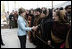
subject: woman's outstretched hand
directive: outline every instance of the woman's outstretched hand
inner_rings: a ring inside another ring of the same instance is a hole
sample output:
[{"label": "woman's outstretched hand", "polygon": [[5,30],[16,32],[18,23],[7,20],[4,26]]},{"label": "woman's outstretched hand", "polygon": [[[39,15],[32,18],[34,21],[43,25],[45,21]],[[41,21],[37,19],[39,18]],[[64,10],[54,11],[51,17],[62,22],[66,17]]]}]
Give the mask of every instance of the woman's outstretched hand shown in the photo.
[{"label": "woman's outstretched hand", "polygon": [[37,30],[38,26],[33,26],[32,28],[35,32]]}]

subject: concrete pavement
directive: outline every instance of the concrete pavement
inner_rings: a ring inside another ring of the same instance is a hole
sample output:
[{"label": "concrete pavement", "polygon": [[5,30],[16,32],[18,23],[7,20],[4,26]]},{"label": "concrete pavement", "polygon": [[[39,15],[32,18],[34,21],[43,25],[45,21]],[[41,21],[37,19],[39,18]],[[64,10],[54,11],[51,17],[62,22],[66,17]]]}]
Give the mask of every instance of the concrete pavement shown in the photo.
[{"label": "concrete pavement", "polygon": [[[19,40],[17,36],[17,28],[13,28],[15,29],[1,29],[1,33],[3,40],[3,41],[5,44],[5,46],[2,46],[1,44],[1,48],[20,48],[20,44]],[[26,48],[35,48],[36,46],[29,42],[28,37],[27,35],[26,46]]]}]

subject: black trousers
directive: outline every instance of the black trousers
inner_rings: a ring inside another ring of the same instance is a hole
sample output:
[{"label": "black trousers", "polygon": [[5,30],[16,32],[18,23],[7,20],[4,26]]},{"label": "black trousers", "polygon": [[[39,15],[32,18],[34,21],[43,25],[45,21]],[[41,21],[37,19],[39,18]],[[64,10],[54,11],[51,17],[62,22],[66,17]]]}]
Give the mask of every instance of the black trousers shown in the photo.
[{"label": "black trousers", "polygon": [[26,35],[22,36],[18,36],[18,37],[20,41],[21,48],[26,48]]},{"label": "black trousers", "polygon": [[3,45],[4,44],[2,40],[2,35],[1,37],[1,45]]}]

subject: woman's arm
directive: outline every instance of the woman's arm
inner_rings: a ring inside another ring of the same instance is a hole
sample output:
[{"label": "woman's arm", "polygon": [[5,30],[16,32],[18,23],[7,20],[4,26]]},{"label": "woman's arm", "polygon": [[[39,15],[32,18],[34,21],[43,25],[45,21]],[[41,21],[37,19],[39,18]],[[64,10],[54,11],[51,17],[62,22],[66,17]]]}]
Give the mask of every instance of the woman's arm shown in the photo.
[{"label": "woman's arm", "polygon": [[21,29],[25,31],[31,31],[33,29],[30,27],[26,27],[24,23],[22,22],[25,22],[21,19],[22,20],[18,20],[18,23]]}]

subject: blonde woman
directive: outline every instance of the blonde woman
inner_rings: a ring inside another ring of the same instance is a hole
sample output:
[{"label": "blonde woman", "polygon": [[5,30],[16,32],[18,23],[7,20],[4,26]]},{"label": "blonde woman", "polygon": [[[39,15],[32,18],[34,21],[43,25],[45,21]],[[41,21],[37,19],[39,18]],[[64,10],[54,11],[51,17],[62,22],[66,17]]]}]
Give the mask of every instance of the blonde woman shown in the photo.
[{"label": "blonde woman", "polygon": [[27,32],[25,31],[29,31],[36,30],[37,26],[36,27],[32,26],[34,27],[27,27],[27,22],[25,18],[25,14],[26,15],[25,9],[21,8],[19,10],[18,23],[18,37],[20,41],[21,47],[21,48],[25,48],[26,46],[26,36]]}]

